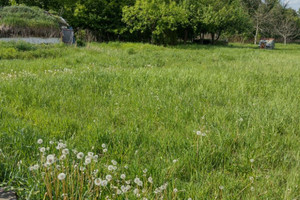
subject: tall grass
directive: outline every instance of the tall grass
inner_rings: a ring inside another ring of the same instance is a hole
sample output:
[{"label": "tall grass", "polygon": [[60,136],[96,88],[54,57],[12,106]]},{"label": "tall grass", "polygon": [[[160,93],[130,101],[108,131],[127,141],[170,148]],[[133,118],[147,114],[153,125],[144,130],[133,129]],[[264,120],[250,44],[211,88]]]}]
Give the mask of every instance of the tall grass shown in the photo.
[{"label": "tall grass", "polygon": [[[69,148],[86,153],[93,149],[94,154],[101,156],[103,149],[101,145],[105,142],[109,152],[101,162],[109,166],[112,160],[116,160],[119,166],[129,165],[125,175],[132,180],[136,177],[143,177],[143,169],[147,169],[147,176],[153,177],[153,189],[149,194],[148,199],[155,199],[154,190],[168,182],[165,199],[300,199],[299,187],[300,179],[299,173],[300,155],[299,141],[300,119],[298,114],[300,94],[299,45],[277,46],[277,50],[271,51],[260,50],[251,45],[246,46],[234,45],[228,47],[194,46],[159,47],[146,44],[117,43],[90,44],[85,48],[60,47],[61,56],[52,58],[0,60],[0,150],[0,180],[6,185],[13,185],[20,195],[34,199],[41,199],[48,192],[41,176],[33,176],[29,168],[37,164],[40,157],[39,147],[37,139],[42,138],[47,146],[50,140],[65,140]],[[139,199],[135,196],[128,199]]]}]

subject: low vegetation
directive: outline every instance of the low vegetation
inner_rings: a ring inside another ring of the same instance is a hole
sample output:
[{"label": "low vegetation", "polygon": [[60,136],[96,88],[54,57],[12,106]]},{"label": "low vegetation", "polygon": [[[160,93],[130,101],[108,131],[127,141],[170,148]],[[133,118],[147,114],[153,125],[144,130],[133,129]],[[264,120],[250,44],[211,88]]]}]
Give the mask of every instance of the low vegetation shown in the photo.
[{"label": "low vegetation", "polygon": [[[260,50],[252,45],[207,46],[187,45],[164,47],[142,44],[125,43],[89,44],[83,48],[60,46],[40,46],[20,47],[9,42],[5,47],[1,44],[1,53],[8,49],[14,49],[15,57],[1,57],[0,66],[0,183],[13,188],[22,199],[91,199],[95,198],[110,199],[222,199],[299,199],[300,168],[299,141],[300,122],[298,113],[300,94],[300,74],[299,45],[277,45],[274,51]],[[24,57],[24,53],[38,55],[52,51],[57,52],[57,56],[49,57],[40,56],[32,57]]]}]

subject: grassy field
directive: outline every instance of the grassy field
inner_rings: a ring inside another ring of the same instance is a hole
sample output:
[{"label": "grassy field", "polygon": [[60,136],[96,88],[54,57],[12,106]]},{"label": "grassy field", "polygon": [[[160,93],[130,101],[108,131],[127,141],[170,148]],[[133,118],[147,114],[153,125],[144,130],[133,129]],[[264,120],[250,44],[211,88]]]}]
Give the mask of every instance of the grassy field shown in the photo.
[{"label": "grassy field", "polygon": [[[56,151],[48,142],[62,140],[72,149],[86,153],[92,150],[99,158],[102,167],[97,177],[110,173],[104,170],[112,160],[117,161],[118,172],[112,172],[113,178],[109,185],[122,185],[116,176],[126,170],[126,177],[133,181],[137,176],[142,180],[145,191],[131,183],[132,189],[139,188],[141,197],[135,193],[117,195],[115,190],[106,186],[100,199],[141,199],[145,196],[149,199],[274,199],[300,199],[300,62],[300,45],[279,45],[272,51],[256,49],[253,45],[232,45],[225,47],[189,45],[185,46],[163,47],[141,44],[124,43],[90,44],[85,48],[80,48],[61,46],[42,46],[26,47],[0,43],[0,182],[4,185],[12,185],[24,199],[43,199],[48,181],[43,182],[43,165],[35,173],[27,169],[39,161],[40,157],[39,148],[50,146],[50,151]],[[96,186],[85,180],[89,185],[84,188],[87,192],[91,186],[91,193],[82,194],[82,199],[92,199],[92,193],[97,191]],[[154,189],[168,182],[167,189],[161,188],[154,194]],[[146,181],[147,176],[153,177],[153,184]],[[44,139],[42,144],[36,143],[39,138]],[[53,173],[68,171],[64,168]],[[62,183],[59,190],[64,190],[64,183]],[[128,169],[122,168],[128,164]]]}]

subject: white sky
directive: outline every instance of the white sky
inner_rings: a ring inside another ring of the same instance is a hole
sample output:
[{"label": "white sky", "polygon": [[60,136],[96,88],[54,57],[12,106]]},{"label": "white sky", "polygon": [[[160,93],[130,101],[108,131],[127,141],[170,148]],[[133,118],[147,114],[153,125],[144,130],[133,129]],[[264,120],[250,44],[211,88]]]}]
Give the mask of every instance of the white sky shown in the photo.
[{"label": "white sky", "polygon": [[288,0],[289,4],[289,6],[296,10],[297,12],[299,10],[300,6],[300,0]]}]

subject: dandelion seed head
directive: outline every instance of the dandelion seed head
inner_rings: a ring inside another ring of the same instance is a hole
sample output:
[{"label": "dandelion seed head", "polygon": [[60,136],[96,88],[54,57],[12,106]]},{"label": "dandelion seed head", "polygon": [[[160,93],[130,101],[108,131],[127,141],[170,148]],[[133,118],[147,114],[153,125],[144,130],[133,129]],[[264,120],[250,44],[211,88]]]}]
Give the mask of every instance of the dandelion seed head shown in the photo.
[{"label": "dandelion seed head", "polygon": [[42,144],[43,142],[43,140],[42,139],[38,139],[37,142],[38,144]]},{"label": "dandelion seed head", "polygon": [[106,153],[107,151],[107,149],[103,149],[103,152]]},{"label": "dandelion seed head", "polygon": [[219,186],[219,189],[222,190],[224,189],[224,186]]},{"label": "dandelion seed head", "polygon": [[61,159],[61,161],[66,159],[66,155],[64,154],[62,154],[59,159],[60,161]]},{"label": "dandelion seed head", "polygon": [[108,183],[107,180],[102,180],[101,182],[101,186],[105,186],[103,187],[107,186]]},{"label": "dandelion seed head", "polygon": [[94,185],[100,186],[101,185],[101,181],[103,181],[99,178],[96,178],[94,182],[96,184]]},{"label": "dandelion seed head", "polygon": [[65,155],[69,154],[69,149],[64,149],[63,148],[62,153]]},{"label": "dandelion seed head", "polygon": [[121,174],[120,178],[124,180],[126,177],[126,175],[125,174]]},{"label": "dandelion seed head", "polygon": [[90,158],[86,158],[85,161],[85,165],[87,165],[91,163],[91,159]]},{"label": "dandelion seed head", "polygon": [[80,167],[80,171],[84,171],[86,168],[82,166]]},{"label": "dandelion seed head", "polygon": [[45,147],[42,147],[38,150],[40,150],[40,152],[44,153],[46,151]]},{"label": "dandelion seed head", "polygon": [[251,176],[250,178],[249,178],[252,183],[253,183],[254,179],[255,178]]},{"label": "dandelion seed head", "polygon": [[175,187],[173,190],[174,193],[177,193],[178,191],[177,187],[176,189]]},{"label": "dandelion seed head", "polygon": [[82,152],[79,152],[77,155],[77,159],[83,159],[84,155]]},{"label": "dandelion seed head", "polygon": [[152,177],[149,177],[148,180],[148,182],[152,184],[153,182],[153,181]]},{"label": "dandelion seed head", "polygon": [[112,176],[110,175],[106,175],[106,179],[107,181],[111,181],[112,180]]},{"label": "dandelion seed head", "polygon": [[64,180],[66,178],[66,174],[64,173],[60,173],[58,176],[59,181],[60,180]]},{"label": "dandelion seed head", "polygon": [[111,160],[111,162],[113,165],[117,165],[117,162],[115,160]]},{"label": "dandelion seed head", "polygon": [[109,171],[112,171],[116,168],[112,165],[109,165],[108,168]]},{"label": "dandelion seed head", "polygon": [[51,154],[47,156],[47,163],[50,165],[54,163],[55,161],[55,156]]}]

